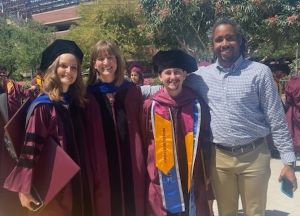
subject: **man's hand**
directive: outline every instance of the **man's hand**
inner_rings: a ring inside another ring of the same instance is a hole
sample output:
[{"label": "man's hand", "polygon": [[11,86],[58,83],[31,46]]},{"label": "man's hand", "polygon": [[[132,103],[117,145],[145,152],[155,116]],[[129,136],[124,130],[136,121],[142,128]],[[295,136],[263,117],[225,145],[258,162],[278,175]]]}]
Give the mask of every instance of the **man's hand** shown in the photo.
[{"label": "man's hand", "polygon": [[22,206],[27,208],[31,211],[34,211],[34,209],[31,203],[35,204],[36,205],[40,205],[40,203],[36,200],[33,198],[31,194],[26,194],[19,192],[19,198]]},{"label": "man's hand", "polygon": [[284,165],[284,166],[281,171],[279,178],[279,180],[280,182],[283,176],[290,181],[293,185],[293,190],[296,191],[297,187],[297,179],[295,175],[295,171],[294,168],[288,165]]}]

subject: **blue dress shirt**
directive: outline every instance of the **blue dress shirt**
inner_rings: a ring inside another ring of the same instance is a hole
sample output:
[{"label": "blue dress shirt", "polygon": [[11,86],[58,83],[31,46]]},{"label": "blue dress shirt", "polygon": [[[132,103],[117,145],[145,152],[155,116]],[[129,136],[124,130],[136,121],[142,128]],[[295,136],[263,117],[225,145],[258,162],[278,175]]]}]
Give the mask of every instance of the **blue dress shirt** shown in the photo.
[{"label": "blue dress shirt", "polygon": [[184,84],[194,90],[197,94],[201,95],[210,107],[211,121],[211,138],[213,142],[227,146],[243,145],[251,142],[259,138],[264,137],[272,133],[274,143],[280,153],[282,159],[285,164],[296,160],[293,148],[292,140],[286,122],[284,112],[279,95],[273,80],[272,74],[269,68],[263,64],[247,60],[240,56],[236,62],[229,68],[224,68],[217,62],[206,67],[201,68],[197,71],[189,75]]}]

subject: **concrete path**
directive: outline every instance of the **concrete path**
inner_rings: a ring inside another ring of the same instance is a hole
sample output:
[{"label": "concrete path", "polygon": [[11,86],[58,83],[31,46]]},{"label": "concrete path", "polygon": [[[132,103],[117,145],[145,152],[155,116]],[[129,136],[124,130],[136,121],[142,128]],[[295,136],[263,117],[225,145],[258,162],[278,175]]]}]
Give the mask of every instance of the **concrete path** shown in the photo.
[{"label": "concrete path", "polygon": [[[281,160],[277,159],[271,159],[271,171],[272,171],[269,183],[268,194],[268,199],[267,203],[266,216],[300,216],[300,160],[297,161],[296,174],[298,181],[298,190],[294,194],[294,198],[290,198],[283,194],[280,190],[280,185],[278,181],[278,177],[280,173],[281,167],[282,169],[282,164]],[[215,216],[219,216],[217,209],[216,203],[214,203],[214,210]],[[239,216],[243,216],[243,213],[241,203],[239,205]]]}]

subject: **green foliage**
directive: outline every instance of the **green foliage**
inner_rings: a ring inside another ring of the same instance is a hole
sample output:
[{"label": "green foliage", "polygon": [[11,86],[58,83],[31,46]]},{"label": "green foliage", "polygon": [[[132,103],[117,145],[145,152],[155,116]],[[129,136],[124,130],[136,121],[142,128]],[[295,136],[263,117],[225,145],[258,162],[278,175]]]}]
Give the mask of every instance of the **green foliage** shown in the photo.
[{"label": "green foliage", "polygon": [[49,43],[51,39],[50,31],[41,25],[36,23],[31,22],[21,23],[15,23],[10,20],[7,20],[1,17],[0,22],[0,64],[4,65],[7,67],[11,77],[18,80],[22,78],[21,73],[34,71],[35,67],[40,61],[40,55],[42,51]]},{"label": "green foliage", "polygon": [[242,27],[248,41],[249,55],[260,59],[267,58],[288,57],[293,56],[295,43],[299,42],[300,36],[299,32],[300,30],[300,1],[284,0],[182,0],[140,0],[141,7],[146,18],[146,28],[151,36],[154,44],[161,49],[168,48],[180,47],[184,49],[195,56],[202,58],[209,56],[208,51],[210,42],[208,33],[213,23],[218,19],[224,17],[234,18]]},{"label": "green foliage", "polygon": [[207,1],[193,0],[195,1],[181,0],[140,0],[140,3],[143,10],[143,14],[146,18],[146,26],[149,33],[154,44],[161,49],[178,48],[182,48],[193,55],[204,59],[210,56],[207,45],[209,40],[206,33],[211,26],[214,18],[214,13],[211,1]]},{"label": "green foliage", "polygon": [[222,16],[232,17],[238,21],[244,30],[248,39],[249,55],[260,59],[269,58],[289,57],[293,56],[295,51],[294,49],[295,43],[299,41],[300,37],[299,33],[300,29],[299,15],[300,15],[300,1],[280,0],[241,0],[237,1],[229,0],[218,0],[214,2],[216,17],[224,17]]},{"label": "green foliage", "polygon": [[15,61],[15,56],[12,55],[11,52],[14,46],[13,40],[11,40],[11,39],[14,34],[15,29],[13,26],[9,25],[7,25],[6,20],[2,18],[1,20],[0,18],[0,64],[6,66],[10,72],[14,65]]},{"label": "green foliage", "polygon": [[158,85],[162,85],[162,83],[159,79],[158,77],[155,77],[153,81],[154,82],[150,84],[154,86]]},{"label": "green foliage", "polygon": [[126,58],[129,59],[136,58],[141,59],[144,55],[144,45],[148,44],[143,27],[143,19],[136,11],[137,1],[124,1],[122,4],[118,1],[111,1],[105,0],[103,1],[98,1],[92,4],[80,5],[79,11],[81,19],[72,27],[67,37],[76,41],[84,51],[85,55],[85,64],[89,64],[90,52],[90,48],[99,40],[114,40],[119,44]]}]

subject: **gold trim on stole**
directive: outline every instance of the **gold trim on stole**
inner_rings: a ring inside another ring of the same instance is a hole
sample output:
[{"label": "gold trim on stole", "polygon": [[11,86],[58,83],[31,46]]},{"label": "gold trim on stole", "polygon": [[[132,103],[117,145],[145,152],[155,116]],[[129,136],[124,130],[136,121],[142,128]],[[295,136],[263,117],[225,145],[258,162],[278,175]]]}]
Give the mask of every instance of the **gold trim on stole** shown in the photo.
[{"label": "gold trim on stole", "polygon": [[155,159],[156,167],[160,170],[166,175],[174,165],[174,153],[173,140],[174,142],[173,129],[172,122],[169,120],[165,119],[159,115],[155,113]]},{"label": "gold trim on stole", "polygon": [[190,191],[192,176],[192,172],[193,158],[194,144],[193,146],[194,140],[193,132],[189,132],[185,135],[185,139],[186,153],[187,158],[188,176],[188,191]]}]

